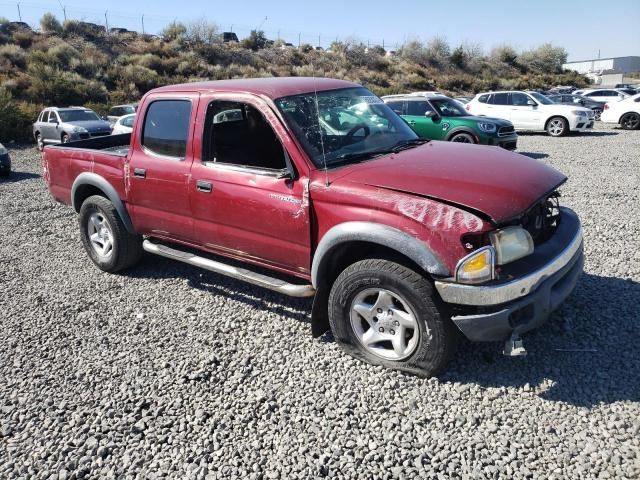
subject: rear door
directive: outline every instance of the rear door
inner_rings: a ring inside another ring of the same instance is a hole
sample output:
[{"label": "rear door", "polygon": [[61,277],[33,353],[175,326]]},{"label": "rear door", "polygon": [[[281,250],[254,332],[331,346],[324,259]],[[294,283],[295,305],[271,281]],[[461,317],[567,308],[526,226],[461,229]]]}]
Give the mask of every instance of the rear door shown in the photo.
[{"label": "rear door", "polygon": [[171,94],[155,94],[147,98],[134,132],[127,174],[132,219],[138,233],[193,243],[193,222],[191,212],[189,195],[191,182],[190,172],[193,160],[193,135],[199,99],[199,93],[178,92]]},{"label": "rear door", "polygon": [[[310,267],[310,231],[308,185],[308,173],[304,161],[284,127],[266,102],[249,94],[212,94],[201,99],[201,122],[198,129],[201,139],[197,141],[198,153],[192,166],[193,182],[190,187],[196,241],[209,250],[300,275],[308,275]],[[295,164],[296,179],[290,178],[287,174]]]},{"label": "rear door", "polygon": [[[487,105],[487,111],[486,116],[489,116],[503,119],[510,120],[511,116],[511,107],[509,97],[510,94],[506,92],[492,94]],[[515,127],[518,128],[518,126],[514,124]]]}]

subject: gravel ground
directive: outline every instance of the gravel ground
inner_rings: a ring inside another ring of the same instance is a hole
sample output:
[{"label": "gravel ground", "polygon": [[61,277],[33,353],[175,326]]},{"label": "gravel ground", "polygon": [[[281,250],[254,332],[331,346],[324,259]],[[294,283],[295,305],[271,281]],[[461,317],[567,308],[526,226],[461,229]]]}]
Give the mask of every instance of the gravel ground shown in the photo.
[{"label": "gravel ground", "polygon": [[0,478],[358,478],[638,478],[640,474],[640,247],[640,131],[629,132],[600,126],[591,134],[555,139],[540,135],[521,135],[518,150],[557,167],[570,177],[562,202],[578,211],[585,226],[586,270],[575,293],[546,326],[526,337],[527,358],[502,358],[501,345],[464,343],[447,373],[438,379],[423,380],[366,365],[347,357],[331,339],[313,340],[310,334],[309,301],[291,299],[161,258],[146,257],[141,265],[124,275],[105,274],[95,269],[81,247],[74,211],[51,201],[40,177],[40,158],[33,148],[11,149],[15,174],[0,186]]}]

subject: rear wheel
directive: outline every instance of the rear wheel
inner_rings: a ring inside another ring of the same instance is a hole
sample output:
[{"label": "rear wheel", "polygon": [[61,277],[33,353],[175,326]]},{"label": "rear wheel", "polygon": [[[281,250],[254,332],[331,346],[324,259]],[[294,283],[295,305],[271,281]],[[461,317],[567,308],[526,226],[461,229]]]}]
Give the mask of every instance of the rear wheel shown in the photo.
[{"label": "rear wheel", "polygon": [[546,130],[549,135],[554,137],[558,137],[566,135],[568,133],[569,129],[567,120],[562,117],[552,117],[547,123]]},{"label": "rear wheel", "polygon": [[620,120],[620,124],[623,129],[630,130],[635,130],[640,128],[640,114],[635,113],[631,112],[632,113],[627,113],[622,116]]},{"label": "rear wheel", "polygon": [[139,261],[142,255],[141,237],[128,232],[112,203],[107,199],[101,196],[91,196],[83,202],[79,215],[79,224],[81,232],[81,239],[86,252],[97,267],[104,271],[115,272],[132,266]]},{"label": "rear wheel", "polygon": [[62,134],[61,140],[63,144],[69,143],[70,141],[70,140],[69,136],[65,133],[66,134]]},{"label": "rear wheel", "polygon": [[369,363],[396,369],[421,376],[432,376],[443,370],[455,352],[457,336],[455,329],[428,279],[408,267],[384,259],[369,259],[355,263],[344,270],[335,281],[329,296],[329,321],[334,337],[345,351],[356,358]]},{"label": "rear wheel", "polygon": [[451,142],[470,143],[476,143],[475,140],[471,134],[462,132],[456,134],[452,136],[450,140]]},{"label": "rear wheel", "polygon": [[593,109],[594,117],[595,121],[600,121],[602,112],[602,109],[596,108],[597,109]]}]

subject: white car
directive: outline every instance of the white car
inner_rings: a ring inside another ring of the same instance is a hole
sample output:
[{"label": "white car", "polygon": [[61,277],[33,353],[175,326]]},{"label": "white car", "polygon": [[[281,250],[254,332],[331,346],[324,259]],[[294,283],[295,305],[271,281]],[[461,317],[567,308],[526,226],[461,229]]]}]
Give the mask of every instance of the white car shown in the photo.
[{"label": "white car", "polygon": [[466,110],[477,116],[485,116],[501,118],[512,122],[516,130],[523,131],[545,131],[551,136],[557,137],[565,135],[571,131],[583,132],[594,127],[594,115],[591,109],[578,106],[558,104],[553,102],[545,96],[536,92],[516,91],[497,91],[477,94],[470,102],[465,105]]},{"label": "white car", "polygon": [[640,129],[640,93],[618,102],[614,102],[605,104],[601,117],[601,122],[619,124],[623,129],[632,130]]},{"label": "white car", "polygon": [[626,93],[617,89],[584,89],[572,92],[572,93],[584,96],[592,100],[602,102],[614,102],[622,100],[630,95]]},{"label": "white car", "polygon": [[132,132],[136,114],[131,114],[125,115],[119,118],[115,123],[112,131],[112,135],[131,133]]}]

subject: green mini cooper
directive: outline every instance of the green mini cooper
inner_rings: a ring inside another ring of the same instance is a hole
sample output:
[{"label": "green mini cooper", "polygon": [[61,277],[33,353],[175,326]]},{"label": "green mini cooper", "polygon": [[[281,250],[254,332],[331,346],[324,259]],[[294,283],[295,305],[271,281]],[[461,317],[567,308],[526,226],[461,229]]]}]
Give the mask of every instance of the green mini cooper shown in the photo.
[{"label": "green mini cooper", "polygon": [[405,120],[418,135],[428,139],[499,146],[509,150],[515,150],[517,145],[517,135],[511,122],[504,119],[472,116],[456,101],[444,95],[435,93],[392,95],[381,98],[385,103]]}]

